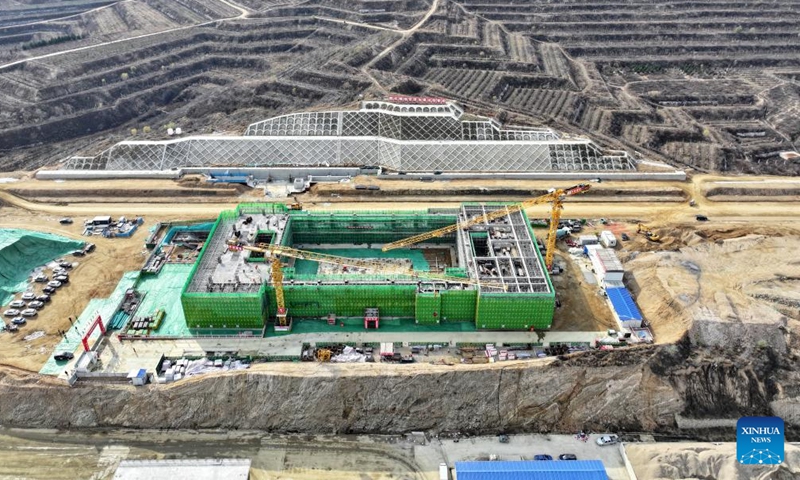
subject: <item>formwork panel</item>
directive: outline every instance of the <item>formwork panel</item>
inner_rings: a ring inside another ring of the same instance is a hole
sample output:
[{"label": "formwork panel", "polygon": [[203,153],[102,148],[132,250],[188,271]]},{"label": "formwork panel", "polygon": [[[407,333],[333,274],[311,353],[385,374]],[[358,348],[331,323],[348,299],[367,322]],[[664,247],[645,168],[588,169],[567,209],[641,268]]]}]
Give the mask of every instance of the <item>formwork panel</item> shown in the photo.
[{"label": "formwork panel", "polygon": [[415,319],[417,324],[437,324],[440,322],[441,312],[441,296],[437,293],[417,293],[415,300]]}]

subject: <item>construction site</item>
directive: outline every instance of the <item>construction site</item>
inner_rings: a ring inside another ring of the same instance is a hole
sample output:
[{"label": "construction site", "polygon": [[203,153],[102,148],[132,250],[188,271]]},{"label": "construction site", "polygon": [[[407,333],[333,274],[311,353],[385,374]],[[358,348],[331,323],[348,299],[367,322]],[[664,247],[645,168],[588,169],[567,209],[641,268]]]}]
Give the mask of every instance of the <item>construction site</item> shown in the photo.
[{"label": "construction site", "polygon": [[[794,0],[766,4],[707,2],[558,3],[451,0],[384,2],[225,0],[0,0],[0,478],[160,478],[355,479],[712,479],[799,479],[800,331],[800,243],[798,13]],[[735,445],[738,418],[768,416],[782,419],[786,443],[778,464],[746,466]]]}]

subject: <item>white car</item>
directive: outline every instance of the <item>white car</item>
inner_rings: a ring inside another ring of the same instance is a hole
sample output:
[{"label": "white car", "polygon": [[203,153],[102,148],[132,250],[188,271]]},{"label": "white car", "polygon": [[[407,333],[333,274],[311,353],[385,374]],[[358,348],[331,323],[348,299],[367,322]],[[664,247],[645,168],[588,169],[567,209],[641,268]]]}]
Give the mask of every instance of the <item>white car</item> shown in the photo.
[{"label": "white car", "polygon": [[25,317],[32,317],[37,315],[38,313],[36,309],[31,308],[27,308],[27,309],[22,310],[21,315]]},{"label": "white car", "polygon": [[38,310],[44,307],[44,303],[40,301],[32,301],[28,303],[27,307],[32,308]]},{"label": "white car", "polygon": [[34,277],[34,281],[39,283],[43,283],[48,281],[48,277],[46,275],[42,274],[39,274]]},{"label": "white car", "polygon": [[20,311],[16,309],[9,309],[4,312],[4,316],[9,317],[15,317],[19,315],[20,313]]},{"label": "white car", "polygon": [[21,297],[22,300],[28,301],[33,300],[36,298],[36,294],[33,292],[27,291],[29,292],[24,292]]},{"label": "white car", "polygon": [[599,446],[605,446],[617,444],[619,441],[619,437],[616,435],[609,435],[605,436],[597,437],[596,444]]},{"label": "white car", "polygon": [[9,306],[13,308],[21,308],[25,307],[25,302],[22,300],[15,300],[11,302],[10,302]]},{"label": "white car", "polygon": [[62,283],[59,281],[54,280],[47,283],[47,286],[54,288],[58,288],[62,286]]}]

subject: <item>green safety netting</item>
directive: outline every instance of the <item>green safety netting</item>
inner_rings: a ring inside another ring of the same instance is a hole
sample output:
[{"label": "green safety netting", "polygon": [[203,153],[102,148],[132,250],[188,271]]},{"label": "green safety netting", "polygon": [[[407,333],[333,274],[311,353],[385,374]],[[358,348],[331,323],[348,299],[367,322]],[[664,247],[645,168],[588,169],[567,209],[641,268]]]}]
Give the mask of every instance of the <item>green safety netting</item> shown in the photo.
[{"label": "green safety netting", "polygon": [[85,242],[73,240],[58,235],[19,229],[0,229],[0,305],[5,305],[13,299],[15,293],[23,291],[27,288],[27,281],[34,269],[83,246]]},{"label": "green safety netting", "polygon": [[136,286],[137,291],[145,294],[141,304],[135,313],[136,317],[146,317],[155,314],[157,310],[163,308],[166,314],[159,328],[149,334],[153,336],[187,337],[192,336],[186,324],[183,309],[181,303],[181,292],[192,270],[193,265],[179,264],[166,264],[158,275],[148,276],[143,276]]}]

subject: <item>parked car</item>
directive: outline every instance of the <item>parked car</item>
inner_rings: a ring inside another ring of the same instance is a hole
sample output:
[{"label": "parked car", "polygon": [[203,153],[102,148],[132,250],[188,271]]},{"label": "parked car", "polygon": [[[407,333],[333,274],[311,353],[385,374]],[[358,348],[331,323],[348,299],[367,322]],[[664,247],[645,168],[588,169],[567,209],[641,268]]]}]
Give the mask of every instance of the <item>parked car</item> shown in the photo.
[{"label": "parked car", "polygon": [[538,461],[548,461],[553,460],[553,457],[549,455],[543,454],[537,454],[539,455],[534,455],[533,460]]},{"label": "parked car", "polygon": [[558,459],[561,460],[577,460],[577,456],[575,454],[567,453],[565,454],[563,454],[559,455]]},{"label": "parked car", "polygon": [[70,253],[74,256],[79,257],[85,256],[86,253],[82,250],[76,250]]},{"label": "parked car", "polygon": [[46,276],[48,275],[40,274],[39,274],[34,277],[34,281],[39,283],[43,283],[48,281],[50,279]]},{"label": "parked car", "polygon": [[66,351],[60,351],[60,352],[55,353],[53,358],[57,361],[63,361],[70,360],[74,358],[74,354],[72,352]]},{"label": "parked car", "polygon": [[15,300],[11,302],[10,302],[9,306],[13,308],[21,308],[25,307],[25,302],[22,300]]},{"label": "parked car", "polygon": [[53,274],[54,276],[63,275],[67,274],[67,270],[60,267],[56,267],[58,268],[53,269]]},{"label": "parked car", "polygon": [[696,215],[696,220],[699,221],[707,221],[709,220],[707,216],[703,215]]},{"label": "parked car", "polygon": [[73,223],[73,219],[72,218],[64,217],[66,218],[61,218],[59,221],[60,224],[64,225],[68,225]]},{"label": "parked car", "polygon": [[6,328],[9,332],[17,332],[18,330],[18,326],[12,323],[12,324],[7,325]]},{"label": "parked car", "polygon": [[605,446],[617,444],[619,441],[619,437],[616,435],[608,435],[597,438],[596,443],[599,446]]},{"label": "parked car", "polygon": [[43,295],[36,296],[35,299],[37,301],[44,303],[50,302],[51,300],[50,296],[46,294],[41,294]]},{"label": "parked car", "polygon": [[66,275],[59,275],[55,277],[54,276],[54,280],[61,283],[61,284],[65,284],[69,283],[69,277]]},{"label": "parked car", "polygon": [[36,309],[38,310],[44,307],[44,303],[40,301],[31,301],[33,302],[29,302],[27,306],[30,308]]},{"label": "parked car", "polygon": [[34,300],[36,296],[37,295],[33,292],[27,291],[29,292],[24,292],[21,297],[21,299],[26,301],[33,300]]},{"label": "parked car", "polygon": [[59,266],[64,269],[71,269],[73,268],[73,264],[70,262],[65,261],[61,260],[62,261],[58,261]]},{"label": "parked car", "polygon": [[47,283],[47,286],[53,288],[58,288],[62,286],[62,284],[60,281],[54,280]]},{"label": "parked car", "polygon": [[33,308],[28,308],[23,310],[22,309],[21,315],[26,317],[30,317],[37,316],[38,314],[37,310]]},{"label": "parked car", "polygon": [[83,249],[85,253],[90,253],[94,251],[96,247],[96,245],[92,243],[88,243]]},{"label": "parked car", "polygon": [[55,293],[56,292],[56,288],[48,286],[47,286],[43,288],[43,292],[46,294],[51,295]]},{"label": "parked car", "polygon": [[21,312],[17,309],[9,309],[4,312],[4,316],[9,317],[15,317],[19,315],[20,313]]},{"label": "parked car", "polygon": [[16,317],[12,319],[12,324],[17,325],[22,325],[26,324],[26,319],[22,317]]}]

